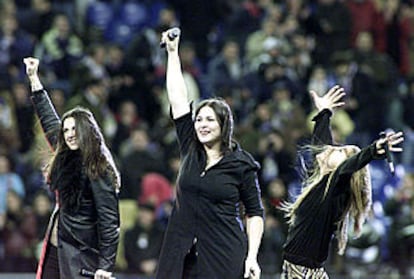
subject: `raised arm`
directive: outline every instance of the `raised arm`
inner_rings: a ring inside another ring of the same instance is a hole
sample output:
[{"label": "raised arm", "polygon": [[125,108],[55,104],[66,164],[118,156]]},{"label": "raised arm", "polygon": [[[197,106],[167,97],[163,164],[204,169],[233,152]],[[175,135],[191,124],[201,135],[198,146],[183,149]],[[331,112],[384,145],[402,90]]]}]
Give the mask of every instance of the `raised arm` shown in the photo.
[{"label": "raised arm", "polygon": [[190,112],[190,107],[187,90],[184,80],[182,72],[180,59],[178,54],[179,36],[173,39],[169,39],[168,35],[171,29],[163,32],[161,42],[165,44],[168,56],[167,61],[166,80],[166,84],[168,96],[172,111],[172,115],[174,119],[176,119]]},{"label": "raised arm", "polygon": [[26,67],[26,73],[29,79],[31,87],[31,91],[34,92],[43,90],[43,86],[39,78],[38,74],[39,60],[35,58],[29,57],[28,58],[24,58],[23,61]]},{"label": "raised arm", "polygon": [[330,118],[336,108],[342,107],[345,103],[341,100],[345,94],[344,89],[338,85],[334,85],[324,96],[320,96],[314,91],[310,91],[311,96],[318,113],[312,120],[315,121],[315,124],[312,136],[312,145],[328,144],[332,144],[333,140],[330,125]]},{"label": "raised arm", "polygon": [[377,160],[386,159],[385,145],[390,153],[399,153],[403,151],[403,148],[399,146],[404,140],[403,132],[388,132],[386,137],[382,137],[378,139],[368,146],[363,149],[359,152],[345,160],[338,168],[337,171],[340,175],[343,174],[351,174],[357,171],[373,160]]},{"label": "raised arm", "polygon": [[44,89],[38,75],[39,60],[35,58],[29,57],[23,60],[26,67],[26,73],[29,79],[32,93],[31,98],[33,105],[38,116],[43,130],[48,141],[52,148],[54,149],[57,143],[57,138],[59,131],[61,122],[59,117],[47,93]]}]

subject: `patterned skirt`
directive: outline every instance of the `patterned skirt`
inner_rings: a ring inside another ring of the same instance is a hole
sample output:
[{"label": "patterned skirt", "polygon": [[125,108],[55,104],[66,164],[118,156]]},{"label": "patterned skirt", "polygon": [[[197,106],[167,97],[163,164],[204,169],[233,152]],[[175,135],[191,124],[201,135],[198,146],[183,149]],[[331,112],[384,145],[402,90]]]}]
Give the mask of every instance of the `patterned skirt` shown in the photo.
[{"label": "patterned skirt", "polygon": [[323,267],[319,268],[309,268],[302,266],[293,264],[285,260],[284,260],[282,273],[281,275],[281,279],[329,279],[328,275],[325,271]]}]

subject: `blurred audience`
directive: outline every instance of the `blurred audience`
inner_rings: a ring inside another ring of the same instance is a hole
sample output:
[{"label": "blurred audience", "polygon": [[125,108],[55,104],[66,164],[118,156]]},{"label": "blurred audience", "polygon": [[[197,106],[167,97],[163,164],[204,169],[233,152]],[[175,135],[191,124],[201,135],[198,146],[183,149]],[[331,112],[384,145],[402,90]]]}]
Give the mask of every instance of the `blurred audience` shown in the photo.
[{"label": "blurred audience", "polygon": [[139,204],[138,209],[138,213],[136,217],[135,223],[132,228],[128,229],[125,233],[124,240],[124,250],[125,256],[128,266],[128,271],[142,275],[154,276],[157,267],[158,259],[164,235],[164,230],[157,221],[155,213],[156,207],[149,202]]},{"label": "blurred audience", "polygon": [[388,245],[390,253],[390,257],[389,258],[392,264],[396,266],[402,275],[408,275],[409,269],[408,269],[414,262],[413,254],[414,250],[414,173],[411,172],[404,175],[399,186],[392,197],[385,203],[385,213],[390,216],[392,221],[388,236]]},{"label": "blurred audience", "polygon": [[[50,90],[58,114],[77,105],[86,106],[94,112],[116,157],[122,173],[121,199],[137,202],[140,210],[134,227],[125,234],[125,253],[128,263],[117,265],[118,270],[150,276],[154,272],[161,238],[171,212],[180,157],[174,151],[177,144],[170,115],[170,107],[165,101],[165,51],[159,44],[161,33],[170,27],[180,27],[183,41],[179,50],[185,79],[190,95],[188,102],[196,103],[216,92],[230,104],[237,120],[237,140],[263,165],[260,174],[263,202],[266,206],[266,228],[259,254],[263,276],[276,276],[281,271],[280,250],[286,234],[285,220],[276,208],[283,198],[292,198],[300,188],[294,158],[298,144],[308,141],[312,114],[308,90],[324,93],[335,83],[345,88],[348,107],[335,114],[332,127],[336,142],[363,145],[384,129],[405,130],[404,153],[394,158],[397,170],[394,179],[386,179],[388,172],[379,166],[375,166],[381,179],[375,177],[374,204],[385,201],[385,218],[376,210],[374,220],[386,229],[380,240],[389,244],[380,246],[379,257],[373,264],[395,267],[401,274],[409,272],[413,245],[412,228],[414,204],[410,195],[414,165],[414,117],[412,106],[414,99],[414,42],[414,2],[403,0],[314,0],[310,1],[294,0],[281,1],[273,0],[186,1],[182,0],[132,1],[9,0],[0,2],[0,215],[0,271],[33,272],[41,236],[55,201],[49,195],[43,173],[47,159],[40,150],[47,148],[30,105],[22,58],[35,55],[45,63],[41,74]],[[332,258],[332,269],[351,273],[353,264],[361,260],[355,258],[350,262]],[[142,13],[131,22],[125,9],[130,4]]]}]

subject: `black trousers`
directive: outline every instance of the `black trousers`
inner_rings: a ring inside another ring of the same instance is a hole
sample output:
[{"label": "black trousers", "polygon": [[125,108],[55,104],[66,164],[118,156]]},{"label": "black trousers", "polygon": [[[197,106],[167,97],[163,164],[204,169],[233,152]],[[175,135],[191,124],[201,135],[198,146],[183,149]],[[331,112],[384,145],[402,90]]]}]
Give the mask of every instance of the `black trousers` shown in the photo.
[{"label": "black trousers", "polygon": [[60,278],[59,271],[59,263],[58,258],[57,247],[54,246],[49,243],[48,248],[46,252],[43,270],[42,277],[42,279],[58,279]]}]

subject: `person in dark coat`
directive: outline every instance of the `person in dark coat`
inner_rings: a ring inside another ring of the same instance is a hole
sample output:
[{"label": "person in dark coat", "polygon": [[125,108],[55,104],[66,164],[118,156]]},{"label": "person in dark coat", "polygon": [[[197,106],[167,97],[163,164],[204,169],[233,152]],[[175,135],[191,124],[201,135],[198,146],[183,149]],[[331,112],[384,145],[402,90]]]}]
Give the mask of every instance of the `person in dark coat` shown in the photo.
[{"label": "person in dark coat", "polygon": [[342,51],[350,48],[352,23],[351,21],[352,17],[344,1],[332,0],[317,0],[310,13],[303,13],[305,14],[301,20],[301,27],[305,30],[306,34],[315,38],[315,44],[316,46],[313,51],[313,60],[324,66],[329,66],[331,56],[337,51]]},{"label": "person in dark coat", "polygon": [[112,271],[114,267],[119,236],[119,221],[118,194],[120,186],[120,177],[111,154],[105,143],[102,133],[93,115],[89,110],[79,107],[67,111],[60,119],[56,112],[52,103],[38,76],[39,59],[29,57],[24,59],[27,75],[30,81],[32,94],[31,99],[47,139],[54,153],[47,170],[47,179],[51,189],[57,194],[56,208],[52,214],[47,230],[37,271],[36,279],[76,279],[85,278],[80,274],[81,268],[95,273],[95,278],[106,279],[112,278]]},{"label": "person in dark coat", "polygon": [[368,165],[373,159],[385,159],[385,146],[387,146],[390,152],[401,152],[402,148],[395,146],[403,141],[402,132],[391,132],[362,149],[354,145],[347,145],[339,146],[334,144],[330,128],[330,118],[334,109],[345,105],[341,100],[345,95],[344,89],[338,86],[334,86],[320,98],[316,92],[311,91],[312,98],[319,113],[312,119],[315,123],[311,145],[304,150],[310,151],[313,164],[306,172],[307,176],[304,181],[305,186],[294,202],[285,204],[282,208],[286,211],[289,227],[287,239],[284,245],[284,261],[281,279],[314,278],[325,279],[329,278],[323,266],[328,257],[330,242],[335,233],[338,242],[338,253],[343,255],[347,242],[347,228],[351,218],[353,222],[353,233],[356,238],[360,235],[362,226],[369,213],[371,205],[371,183]]},{"label": "person in dark coat", "polygon": [[[206,99],[198,104],[193,118],[185,84],[183,79],[178,51],[178,38],[171,40],[166,37],[171,30],[162,33],[162,42],[165,42],[168,55],[166,85],[171,108],[172,117],[175,123],[181,159],[181,166],[178,176],[176,198],[167,229],[160,257],[156,278],[161,279],[187,278],[232,279],[247,277],[260,279],[260,268],[257,261],[257,255],[263,232],[263,208],[257,176],[259,165],[251,156],[232,140],[233,121],[230,107],[222,99]],[[241,218],[246,215],[246,228]],[[241,203],[244,207],[243,213]]]},{"label": "person in dark coat", "polygon": [[125,231],[124,240],[124,250],[125,256],[128,266],[128,271],[132,273],[137,273],[141,275],[152,276],[154,275],[158,261],[159,254],[161,249],[164,233],[164,229],[156,218],[156,209],[155,205],[149,202],[148,202],[138,204],[138,213],[133,227]]}]

